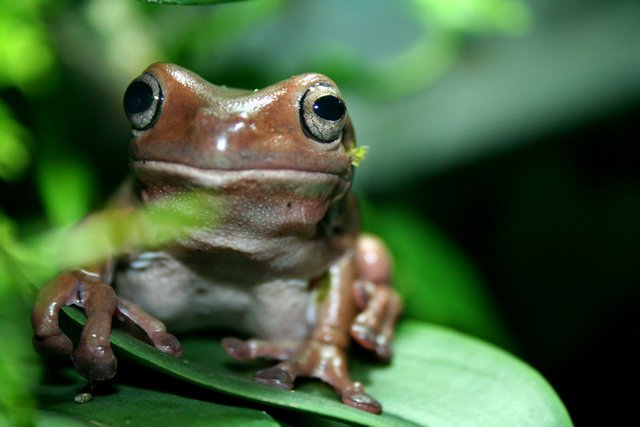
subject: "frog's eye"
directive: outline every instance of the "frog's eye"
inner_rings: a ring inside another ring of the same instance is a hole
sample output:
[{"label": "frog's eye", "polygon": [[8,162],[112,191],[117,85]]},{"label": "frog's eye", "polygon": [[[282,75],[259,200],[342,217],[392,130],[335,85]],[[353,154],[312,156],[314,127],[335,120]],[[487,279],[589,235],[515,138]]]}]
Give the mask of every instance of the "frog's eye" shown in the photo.
[{"label": "frog's eye", "polygon": [[301,100],[300,115],[302,124],[307,134],[322,143],[329,143],[334,141],[341,136],[346,120],[346,107],[337,90],[333,86],[317,85],[308,89]]},{"label": "frog's eye", "polygon": [[145,73],[133,81],[128,87],[125,92],[123,102],[125,112],[135,130],[142,130],[147,129],[153,125],[158,117],[162,106],[163,96],[159,82],[150,73]]}]

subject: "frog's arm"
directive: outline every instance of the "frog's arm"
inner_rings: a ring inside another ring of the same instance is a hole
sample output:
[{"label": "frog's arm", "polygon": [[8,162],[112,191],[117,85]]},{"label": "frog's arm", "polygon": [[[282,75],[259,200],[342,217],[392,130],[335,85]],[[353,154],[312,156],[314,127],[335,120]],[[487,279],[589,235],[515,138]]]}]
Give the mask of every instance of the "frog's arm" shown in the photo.
[{"label": "frog's arm", "polygon": [[[34,334],[34,346],[42,355],[60,357],[71,356],[75,366],[82,375],[91,380],[107,380],[115,375],[117,363],[110,346],[110,338],[113,318],[128,320],[139,326],[149,337],[157,349],[172,355],[181,354],[180,345],[176,338],[166,332],[164,324],[151,316],[132,303],[117,296],[111,285],[116,262],[112,257],[105,262],[81,269],[67,271],[59,275],[42,287],[37,296],[32,315],[32,323]],[[87,317],[77,346],[74,352],[72,342],[59,327],[59,310],[66,305],[76,305],[83,309]],[[136,201],[131,195],[132,181],[128,180],[111,200],[110,207],[126,218]],[[85,222],[89,223],[101,214],[97,213],[86,218]]]},{"label": "frog's arm", "polygon": [[[116,309],[116,298],[114,290],[104,280],[110,273],[109,269],[105,270],[101,266],[90,270],[69,271],[58,276],[44,286],[38,293],[32,315],[32,322],[34,333],[34,345],[41,354],[49,356],[72,356],[74,364],[81,374],[91,380],[107,380],[115,375],[117,363],[110,346],[111,320]],[[63,305],[80,305],[88,316],[77,347],[74,352],[72,342],[59,327],[59,310]]]},{"label": "frog's arm", "polygon": [[383,360],[389,360],[392,354],[391,345],[395,324],[402,310],[402,303],[394,289],[390,286],[391,258],[384,244],[375,236],[364,234],[358,238],[357,247],[357,257],[359,280],[354,282],[354,299],[360,311],[356,317],[351,327],[351,334],[356,341],[364,347],[375,352]]},{"label": "frog's arm", "polygon": [[[46,356],[62,357],[71,356],[76,369],[85,377],[92,381],[108,380],[116,374],[117,362],[111,349],[110,340],[113,317],[128,319],[143,329],[157,348],[165,353],[175,356],[181,355],[180,344],[176,338],[167,332],[163,323],[146,313],[134,304],[116,296],[115,292],[109,284],[113,273],[114,263],[110,261],[92,268],[70,271],[61,274],[45,285],[38,293],[32,314],[32,322],[34,333],[34,344],[38,352]],[[77,305],[83,309],[87,317],[77,346],[74,352],[72,342],[59,327],[59,310],[66,305]]]}]

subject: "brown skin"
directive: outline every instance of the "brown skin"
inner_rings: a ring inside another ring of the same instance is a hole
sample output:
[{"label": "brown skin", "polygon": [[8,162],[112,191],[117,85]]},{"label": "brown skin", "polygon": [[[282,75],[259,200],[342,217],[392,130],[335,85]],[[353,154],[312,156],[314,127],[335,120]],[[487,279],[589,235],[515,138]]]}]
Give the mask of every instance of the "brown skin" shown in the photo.
[{"label": "brown skin", "polygon": [[[203,224],[173,244],[151,252],[140,247],[100,265],[63,273],[41,289],[32,314],[35,347],[44,354],[70,356],[79,372],[92,381],[105,380],[115,376],[117,362],[108,343],[113,319],[125,319],[140,326],[159,350],[176,356],[181,354],[179,341],[165,329],[165,323],[177,330],[204,327],[232,329],[258,337],[244,342],[233,337],[222,340],[226,352],[240,360],[263,357],[279,360],[278,365],[255,374],[258,382],[291,389],[297,376],[320,378],[332,386],[344,403],[373,413],[381,412],[381,405],[350,378],[347,370],[348,350],[351,338],[383,359],[390,359],[394,324],[401,310],[400,300],[389,284],[391,262],[385,247],[376,237],[359,235],[359,220],[355,200],[350,190],[353,173],[349,151],[355,144],[351,122],[339,105],[342,97],[332,81],[319,74],[299,75],[259,91],[243,91],[211,85],[193,73],[171,64],[155,64],[147,69],[136,85],[154,93],[159,101],[152,105],[130,86],[125,99],[142,102],[124,102],[134,128],[131,146],[132,164],[136,185],[126,184],[112,203],[123,216],[139,205],[194,190],[203,192],[212,209],[198,212]],[[59,308],[73,304],[83,308],[88,318],[76,350],[58,326]],[[316,109],[321,99],[333,101],[330,111]]]}]

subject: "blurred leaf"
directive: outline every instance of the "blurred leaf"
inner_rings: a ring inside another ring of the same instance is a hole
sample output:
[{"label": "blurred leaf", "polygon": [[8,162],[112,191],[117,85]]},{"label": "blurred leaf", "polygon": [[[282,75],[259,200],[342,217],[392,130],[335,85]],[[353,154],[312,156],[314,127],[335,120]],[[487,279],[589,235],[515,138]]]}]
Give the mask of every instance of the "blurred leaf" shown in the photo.
[{"label": "blurred leaf", "polygon": [[30,154],[26,146],[28,140],[30,135],[23,127],[18,124],[7,109],[4,103],[0,100],[0,179],[10,181],[18,178],[28,165],[30,160]]},{"label": "blurred leaf", "polygon": [[95,427],[95,424],[89,421],[82,420],[72,417],[46,411],[37,411],[35,419],[35,426],[38,427]]},{"label": "blurred leaf", "polygon": [[[571,422],[561,402],[553,390],[537,372],[508,354],[482,342],[448,330],[418,322],[406,322],[399,326],[396,337],[394,361],[388,366],[374,365],[352,358],[351,370],[353,377],[362,380],[368,391],[382,402],[384,407],[383,415],[374,415],[341,404],[329,387],[316,381],[307,382],[292,392],[255,383],[252,379],[253,373],[265,364],[232,361],[215,339],[194,337],[182,339],[185,357],[179,359],[170,357],[120,331],[113,331],[112,342],[130,357],[169,375],[214,390],[270,405],[308,412],[346,422],[372,426],[463,425],[486,426],[570,426]],[[74,320],[82,322],[85,317],[78,310],[64,309]]]},{"label": "blurred leaf", "polygon": [[[458,0],[453,3],[429,0],[397,1],[391,8],[384,0],[369,0],[365,9],[357,2],[347,2],[336,0],[315,0],[302,2],[286,1],[280,13],[272,19],[264,19],[244,34],[243,38],[228,52],[215,52],[215,61],[210,60],[214,50],[198,42],[202,37],[196,37],[195,45],[184,47],[209,61],[205,64],[197,63],[204,70],[226,64],[227,68],[247,63],[246,58],[253,58],[247,67],[254,67],[266,78],[291,74],[291,70],[324,72],[344,85],[356,87],[368,96],[378,98],[393,98],[412,95],[426,87],[450,67],[463,51],[468,35],[522,34],[530,28],[531,14],[525,3],[518,0]],[[214,25],[208,34],[214,41],[227,40]],[[226,8],[224,12],[240,11],[254,3]],[[233,73],[223,69],[218,71],[224,75]],[[224,62],[225,57],[232,57],[234,62]],[[287,47],[282,49],[271,49],[273,45]],[[296,34],[294,41],[290,34]]]},{"label": "blurred leaf", "polygon": [[412,0],[419,18],[424,22],[427,27],[432,25],[452,31],[464,33],[477,32],[487,33],[492,32],[504,32],[514,34],[519,34],[530,28],[532,18],[530,10],[525,2],[518,0],[450,0],[446,1],[436,0]]},{"label": "blurred leaf", "polygon": [[[156,24],[141,10],[147,5],[131,0],[93,0],[83,2],[76,16],[69,14],[73,18],[63,27],[60,35],[63,39],[61,53],[68,57],[75,67],[82,68],[84,75],[93,81],[96,87],[105,91],[104,96],[112,96],[119,101],[121,94],[128,83],[145,68],[153,62],[166,58],[165,46],[152,29]],[[86,52],[89,45],[94,52]],[[161,32],[167,32],[167,28],[161,28]],[[171,34],[175,31],[171,23]],[[120,107],[120,102],[114,106]]]},{"label": "blurred leaf", "polygon": [[41,385],[38,389],[38,398],[42,409],[72,416],[77,419],[104,426],[152,425],[157,426],[208,426],[212,425],[237,426],[274,426],[280,425],[264,412],[254,409],[228,406],[134,386],[118,384],[106,394],[98,394],[86,403],[80,404],[74,402],[74,396],[80,392],[87,381],[75,373],[66,371],[62,381]]},{"label": "blurred leaf", "polygon": [[56,272],[55,265],[51,260],[52,254],[45,249],[44,245],[29,245],[19,240],[17,236],[17,225],[0,210],[0,291],[25,295],[32,290],[31,285],[47,278]]},{"label": "blurred leaf", "polygon": [[166,246],[182,238],[188,238],[190,233],[194,233],[204,226],[210,229],[215,227],[221,207],[217,198],[205,192],[194,191],[161,199],[136,208],[112,208],[97,212],[70,229],[60,227],[34,237],[27,243],[20,241],[16,235],[16,225],[0,211],[0,289],[4,286],[12,287],[18,282],[24,284],[23,291],[31,291],[57,272],[72,268],[79,268],[101,262],[111,257],[128,252]]},{"label": "blurred leaf", "polygon": [[487,294],[487,289],[468,259],[438,230],[424,218],[418,218],[408,210],[397,207],[372,206],[365,203],[363,213],[365,229],[379,235],[388,245],[394,259],[394,284],[403,296],[406,317],[423,320],[458,329],[490,341],[507,348],[514,348],[506,329],[500,321],[495,308]]},{"label": "blurred leaf", "polygon": [[23,277],[16,279],[15,268],[7,253],[13,243],[12,224],[0,213],[0,350],[0,407],[0,426],[5,418],[8,424],[14,426],[30,426],[33,421],[32,409],[34,402],[31,392],[39,377],[39,364],[31,345],[31,335],[28,317],[29,307],[25,297],[26,291]]},{"label": "blurred leaf", "polygon": [[411,15],[421,26],[421,35],[394,55],[390,55],[381,62],[372,64],[355,64],[354,55],[350,56],[351,69],[357,70],[358,78],[353,82],[362,87],[375,88],[368,96],[389,99],[412,95],[424,89],[447,71],[462,54],[463,36],[473,33],[485,34],[502,33],[513,35],[522,35],[530,29],[532,17],[526,4],[519,0],[412,0],[414,14]]},{"label": "blurred leaf", "polygon": [[24,92],[32,92],[37,86],[36,81],[47,76],[47,72],[53,67],[53,53],[48,40],[45,26],[43,22],[42,11],[48,0],[31,0],[17,2],[7,1],[0,4],[0,65],[0,86],[16,85]]},{"label": "blurred leaf", "polygon": [[[255,73],[253,57],[249,56],[241,59],[243,63],[247,58],[251,58],[251,65],[241,66],[237,63],[230,63],[229,59],[236,52],[238,45],[250,39],[256,28],[261,28],[286,10],[284,0],[253,0],[215,7],[156,7],[152,5],[145,5],[144,10],[154,18],[148,25],[158,33],[157,39],[171,59],[182,65],[187,65],[202,75],[211,78],[210,70],[214,68],[220,72],[211,82],[233,86],[246,84],[246,75]],[[172,28],[171,32],[161,31],[167,26]],[[267,77],[263,71],[259,73],[261,78]]]},{"label": "blurred leaf", "polygon": [[96,190],[96,186],[93,174],[89,170],[87,163],[80,160],[69,154],[64,156],[47,155],[38,164],[36,177],[39,191],[49,222],[55,226],[65,226],[76,222],[88,213],[92,197]]},{"label": "blurred leaf", "polygon": [[[29,426],[33,419],[32,409],[34,402],[32,390],[39,378],[40,369],[39,362],[34,353],[31,344],[31,335],[26,313],[28,312],[24,303],[18,299],[15,293],[11,294],[0,291],[2,313],[0,319],[0,346],[2,350],[0,354],[0,421],[2,420],[1,413],[5,412],[10,421],[10,425],[21,426]],[[22,309],[7,309],[11,304]]]},{"label": "blurred leaf", "polygon": [[182,238],[188,238],[189,234],[204,226],[208,229],[214,228],[221,208],[216,197],[204,191],[194,191],[163,198],[135,208],[126,207],[122,208],[117,207],[96,212],[65,233],[57,233],[45,237],[39,245],[58,248],[55,260],[59,262],[61,269],[75,268],[101,262],[110,257],[133,251],[166,246]]},{"label": "blurred leaf", "polygon": [[403,51],[375,67],[370,67],[367,71],[363,70],[362,75],[363,86],[376,87],[376,91],[368,94],[371,98],[375,97],[385,99],[390,99],[413,95],[418,91],[422,90],[441,76],[451,66],[459,54],[459,43],[455,36],[446,32],[436,32],[428,36],[424,36]]}]

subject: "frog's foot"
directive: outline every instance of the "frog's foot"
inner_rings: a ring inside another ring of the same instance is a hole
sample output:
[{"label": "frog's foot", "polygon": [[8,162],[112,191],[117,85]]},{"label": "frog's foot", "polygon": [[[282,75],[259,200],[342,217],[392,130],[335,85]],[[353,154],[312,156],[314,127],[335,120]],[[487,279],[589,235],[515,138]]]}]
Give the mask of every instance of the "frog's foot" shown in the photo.
[{"label": "frog's foot", "polygon": [[[32,321],[34,332],[34,345],[41,354],[57,356],[70,356],[76,368],[82,375],[90,380],[104,380],[112,378],[116,373],[117,362],[113,354],[109,340],[111,328],[111,320],[116,307],[116,297],[112,288],[92,275],[81,272],[69,272],[61,275],[43,287],[38,294],[32,315]],[[61,306],[73,304],[78,305],[84,308],[87,318],[75,352],[71,341],[60,329],[58,319]]]},{"label": "frog's foot", "polygon": [[347,360],[345,351],[334,345],[310,340],[305,342],[289,360],[284,361],[273,367],[257,372],[254,377],[257,382],[287,389],[293,388],[295,379],[300,376],[318,378],[332,386],[337,394],[341,397],[342,402],[350,406],[373,413],[380,413],[382,408],[380,403],[364,391],[364,387],[359,383],[351,380],[347,371]]},{"label": "frog's foot", "polygon": [[50,358],[58,357],[70,356],[73,350],[73,345],[71,340],[62,331],[59,327],[58,320],[58,313],[61,305],[71,304],[75,301],[77,292],[77,284],[75,278],[70,275],[66,274],[58,277],[54,280],[46,285],[39,291],[32,314],[32,322],[34,334],[33,341],[34,346],[39,353]]},{"label": "frog's foot", "polygon": [[279,364],[256,373],[254,378],[256,382],[286,389],[293,389],[296,377],[312,377],[317,378],[331,385],[344,403],[359,409],[378,414],[382,408],[379,402],[365,392],[363,386],[359,383],[351,380],[347,371],[347,359],[344,351],[336,346],[311,340],[299,342],[289,340],[274,342],[259,340],[251,340],[243,341],[233,338],[225,338],[222,343],[227,353],[239,360],[245,360],[257,357],[264,357],[281,360]]},{"label": "frog's foot", "polygon": [[128,319],[140,327],[146,334],[156,348],[162,352],[172,356],[177,357],[182,354],[181,344],[175,336],[167,332],[164,323],[150,315],[133,303],[125,299],[117,297],[117,310],[118,314]]},{"label": "frog's foot", "polygon": [[[374,398],[364,391],[362,384],[358,382],[353,382],[347,377],[343,377],[344,374],[333,373],[326,375],[317,377],[330,384],[341,398],[342,402],[350,406],[372,413],[380,413],[382,409],[381,404]],[[273,367],[257,372],[253,378],[256,382],[290,390],[293,389],[295,379],[299,376],[314,376],[298,369],[295,364],[284,361]]]},{"label": "frog's foot", "polygon": [[378,284],[365,280],[361,280],[354,283],[355,298],[359,307],[363,307],[352,323],[351,332],[352,337],[363,347],[376,352],[377,356],[381,359],[387,361],[391,359],[392,355],[391,345],[396,321],[402,311],[402,305],[399,297],[393,289],[385,284]]},{"label": "frog's foot", "polygon": [[[149,336],[158,349],[170,354],[179,354],[181,348],[175,337],[167,333],[162,324],[154,319],[132,304],[117,298],[113,289],[101,279],[99,275],[82,271],[75,271],[62,274],[44,286],[38,294],[32,315],[32,322],[34,333],[34,345],[37,351],[46,356],[70,356],[78,372],[91,381],[108,380],[116,374],[117,362],[110,345],[110,339],[113,315],[117,313],[130,319],[139,325]],[[74,352],[72,342],[59,327],[59,311],[62,306],[72,304],[82,307],[87,317],[77,346]]]}]

